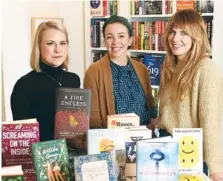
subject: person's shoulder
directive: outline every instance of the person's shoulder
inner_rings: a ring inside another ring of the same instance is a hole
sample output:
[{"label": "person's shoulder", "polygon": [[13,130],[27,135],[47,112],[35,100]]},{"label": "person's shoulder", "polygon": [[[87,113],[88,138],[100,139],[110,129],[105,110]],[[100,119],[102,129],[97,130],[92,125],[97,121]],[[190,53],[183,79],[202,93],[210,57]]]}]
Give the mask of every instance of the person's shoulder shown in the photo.
[{"label": "person's shoulder", "polygon": [[67,77],[75,79],[80,79],[80,78],[76,73],[72,72],[64,71],[64,73]]},{"label": "person's shoulder", "polygon": [[99,60],[99,61],[92,63],[85,72],[85,74],[93,74],[98,72],[99,70],[100,72],[101,67],[100,69],[102,60]]},{"label": "person's shoulder", "polygon": [[215,63],[211,58],[207,57],[206,57],[200,61],[198,65],[197,71],[202,71],[203,72],[212,70],[216,70],[217,68]]},{"label": "person's shoulder", "polygon": [[31,81],[36,77],[38,73],[35,71],[33,70],[28,73],[24,75],[17,80],[17,82],[22,82]]},{"label": "person's shoulder", "polygon": [[147,70],[146,66],[142,63],[137,60],[131,58],[130,60],[133,65],[143,69]]},{"label": "person's shoulder", "polygon": [[75,74],[77,73],[65,71],[64,72],[63,78],[64,77],[66,82],[69,81],[67,82],[72,82],[73,86],[78,87],[80,87],[80,79],[79,75]]},{"label": "person's shoulder", "polygon": [[28,85],[33,83],[34,81],[35,83],[35,77],[36,77],[38,73],[37,72],[33,70],[19,78],[16,82],[14,86],[14,88],[16,88],[28,86]]}]

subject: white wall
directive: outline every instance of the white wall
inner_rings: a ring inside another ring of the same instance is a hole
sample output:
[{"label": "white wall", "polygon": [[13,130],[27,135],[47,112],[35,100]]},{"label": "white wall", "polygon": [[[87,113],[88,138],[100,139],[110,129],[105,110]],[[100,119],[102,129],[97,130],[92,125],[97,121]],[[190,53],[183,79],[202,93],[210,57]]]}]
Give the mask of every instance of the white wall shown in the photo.
[{"label": "white wall", "polygon": [[83,10],[83,1],[74,1],[62,0],[52,1],[46,0],[42,1],[26,0],[28,1],[20,0],[2,0],[2,18],[3,22],[2,39],[2,50],[3,70],[4,78],[3,85],[4,83],[5,102],[6,120],[12,120],[11,108],[10,107],[10,96],[14,85],[17,80],[23,75],[27,73],[31,70],[29,66],[29,57],[31,49],[31,17],[59,17],[64,18],[64,23],[67,28],[69,34],[70,48],[70,60],[69,71],[77,73],[80,77],[82,82],[84,74],[84,49]]}]

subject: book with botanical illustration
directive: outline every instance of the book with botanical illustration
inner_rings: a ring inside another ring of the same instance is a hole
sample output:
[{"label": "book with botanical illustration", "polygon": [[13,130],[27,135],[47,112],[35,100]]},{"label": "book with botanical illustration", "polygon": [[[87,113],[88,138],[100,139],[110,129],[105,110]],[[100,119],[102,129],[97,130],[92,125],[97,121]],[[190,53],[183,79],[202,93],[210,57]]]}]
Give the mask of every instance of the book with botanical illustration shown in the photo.
[{"label": "book with botanical illustration", "polygon": [[13,166],[2,167],[1,170],[1,177],[2,179],[0,180],[5,181],[24,181],[24,174],[22,169],[22,165],[15,165]]},{"label": "book with botanical illustration", "polygon": [[137,144],[137,161],[136,159],[137,165],[137,180],[142,181],[174,181],[178,180],[178,143],[177,141],[172,139],[173,138],[167,139],[157,138],[159,139],[149,139],[145,141],[138,141]]},{"label": "book with botanical illustration", "polygon": [[104,152],[96,154],[79,156],[75,157],[74,158],[74,165],[75,181],[112,181],[117,179],[117,171],[116,156],[114,151],[112,152]]},{"label": "book with botanical illustration", "polygon": [[66,141],[63,137],[63,139],[52,140],[50,141],[46,141],[35,143],[32,146],[32,151],[33,155],[34,165],[37,181],[50,181],[59,180],[70,181],[69,174],[69,162]]},{"label": "book with botanical illustration", "polygon": [[173,131],[173,138],[175,138],[179,143],[179,169],[180,173],[192,173],[203,172],[203,133],[202,128],[174,128]]},{"label": "book with botanical illustration", "polygon": [[86,134],[89,127],[90,110],[90,106],[91,92],[89,89],[85,89],[65,88],[58,88],[56,94],[56,108],[54,134],[56,139],[61,138],[65,138],[67,139],[67,143],[70,148],[83,148],[84,146],[84,142],[86,139]]},{"label": "book with botanical illustration", "polygon": [[34,143],[39,142],[39,123],[35,120],[37,119],[26,119],[28,120],[13,121],[7,122],[3,122],[1,126],[2,130],[2,165],[3,167],[16,165],[22,165],[24,173],[24,179],[27,180],[35,180],[35,175],[33,166],[32,155],[32,150],[31,146],[33,142]]}]

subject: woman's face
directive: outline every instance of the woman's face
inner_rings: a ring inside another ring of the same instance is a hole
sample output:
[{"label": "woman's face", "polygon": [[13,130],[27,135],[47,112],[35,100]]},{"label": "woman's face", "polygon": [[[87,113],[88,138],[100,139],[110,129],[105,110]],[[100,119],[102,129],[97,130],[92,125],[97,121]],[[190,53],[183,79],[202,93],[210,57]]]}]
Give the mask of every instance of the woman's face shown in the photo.
[{"label": "woman's face", "polygon": [[184,58],[185,56],[189,51],[192,45],[192,40],[190,36],[185,33],[185,31],[179,28],[174,28],[174,26],[168,37],[168,39],[169,45],[171,49],[173,54],[177,56],[178,60],[180,60]]},{"label": "woman's face", "polygon": [[48,29],[43,32],[42,39],[40,45],[40,51],[41,57],[43,62],[53,67],[57,67],[61,65],[65,60],[68,54],[68,46],[65,34],[61,31],[54,29]]},{"label": "woman's face", "polygon": [[128,46],[131,46],[132,42],[132,37],[129,37],[129,32],[126,26],[120,23],[111,23],[113,24],[108,24],[105,30],[105,41],[108,52],[111,59],[124,58],[126,59]]}]

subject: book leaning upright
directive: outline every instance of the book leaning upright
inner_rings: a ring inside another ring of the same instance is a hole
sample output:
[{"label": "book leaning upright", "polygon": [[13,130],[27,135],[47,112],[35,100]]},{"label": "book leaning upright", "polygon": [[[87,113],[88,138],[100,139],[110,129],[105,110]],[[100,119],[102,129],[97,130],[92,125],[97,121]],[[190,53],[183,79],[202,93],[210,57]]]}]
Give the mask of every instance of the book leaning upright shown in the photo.
[{"label": "book leaning upright", "polygon": [[139,141],[137,142],[136,157],[137,157],[136,161],[137,169],[137,181],[177,181],[178,179],[178,141],[170,137],[164,137],[162,138],[158,138]]},{"label": "book leaning upright", "polygon": [[189,174],[195,173],[199,173],[197,172],[203,173],[203,133],[202,128],[174,128],[173,131],[173,138],[177,139],[179,143],[179,172],[182,173],[191,173]]},{"label": "book leaning upright", "polygon": [[3,122],[1,127],[2,131],[2,166],[5,167],[7,166],[22,165],[22,166],[24,173],[24,179],[27,180],[35,180],[35,175],[33,166],[32,155],[31,145],[34,143],[39,142],[39,124],[36,119],[28,119],[26,120],[21,120],[15,121]]}]

